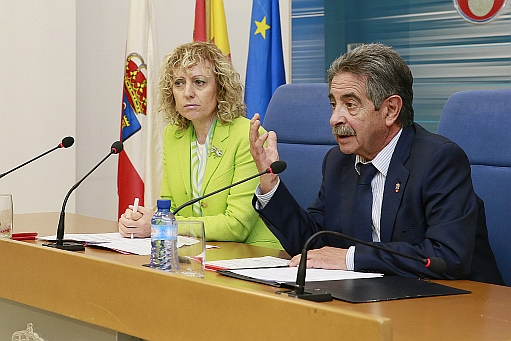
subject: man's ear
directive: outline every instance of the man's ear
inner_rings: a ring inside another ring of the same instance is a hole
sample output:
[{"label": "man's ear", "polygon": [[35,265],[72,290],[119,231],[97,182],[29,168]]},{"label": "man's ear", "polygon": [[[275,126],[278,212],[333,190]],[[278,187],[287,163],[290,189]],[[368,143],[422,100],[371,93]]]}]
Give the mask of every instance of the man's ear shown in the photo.
[{"label": "man's ear", "polygon": [[386,125],[389,126],[393,125],[397,120],[399,116],[402,106],[402,98],[398,95],[392,95],[387,98],[384,102],[385,105],[387,110],[386,109],[385,117],[386,121]]}]

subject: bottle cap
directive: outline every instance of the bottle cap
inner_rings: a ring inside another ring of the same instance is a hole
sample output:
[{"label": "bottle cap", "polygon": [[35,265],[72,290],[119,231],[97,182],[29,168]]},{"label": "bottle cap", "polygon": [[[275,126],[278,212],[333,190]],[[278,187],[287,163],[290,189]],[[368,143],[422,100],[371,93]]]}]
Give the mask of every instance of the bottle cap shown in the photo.
[{"label": "bottle cap", "polygon": [[162,209],[170,209],[171,204],[171,200],[169,199],[158,199],[157,202],[157,206],[159,210]]}]

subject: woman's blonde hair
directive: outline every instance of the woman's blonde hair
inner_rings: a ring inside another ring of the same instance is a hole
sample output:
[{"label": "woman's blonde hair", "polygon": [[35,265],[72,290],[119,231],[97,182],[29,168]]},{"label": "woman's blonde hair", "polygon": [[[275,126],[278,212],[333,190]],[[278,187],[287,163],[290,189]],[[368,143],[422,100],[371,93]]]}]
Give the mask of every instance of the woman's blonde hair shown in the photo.
[{"label": "woman's blonde hair", "polygon": [[169,123],[175,125],[184,130],[189,126],[190,121],[177,112],[176,104],[172,88],[177,72],[184,70],[186,71],[198,64],[204,64],[207,60],[211,65],[213,74],[214,74],[217,88],[216,97],[218,103],[216,111],[216,116],[219,122],[223,124],[231,122],[237,117],[246,115],[245,110],[245,105],[243,101],[243,87],[240,81],[240,75],[233,69],[231,61],[225,56],[222,53],[215,44],[203,42],[193,42],[184,44],[178,47],[171,53],[167,55],[164,59],[159,78],[159,110],[164,112],[165,116]]}]

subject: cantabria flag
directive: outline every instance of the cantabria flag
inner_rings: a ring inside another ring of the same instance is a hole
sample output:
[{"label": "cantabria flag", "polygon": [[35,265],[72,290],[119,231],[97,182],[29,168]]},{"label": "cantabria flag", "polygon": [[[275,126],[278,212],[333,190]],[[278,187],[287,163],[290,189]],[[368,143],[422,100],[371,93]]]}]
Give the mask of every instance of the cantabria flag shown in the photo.
[{"label": "cantabria flag", "polygon": [[127,209],[129,204],[133,204],[135,198],[139,198],[141,205],[152,208],[156,207],[156,201],[160,194],[162,167],[162,143],[164,124],[164,119],[158,113],[155,101],[157,88],[159,65],[155,21],[152,0],[130,0],[127,38],[121,121],[121,140],[124,144],[124,150],[119,154],[118,175],[119,216]]}]

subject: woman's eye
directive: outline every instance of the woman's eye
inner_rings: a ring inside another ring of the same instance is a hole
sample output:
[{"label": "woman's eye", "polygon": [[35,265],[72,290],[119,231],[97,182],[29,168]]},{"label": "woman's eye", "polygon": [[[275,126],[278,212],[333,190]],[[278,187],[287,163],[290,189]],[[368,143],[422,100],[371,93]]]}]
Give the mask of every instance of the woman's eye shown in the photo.
[{"label": "woman's eye", "polygon": [[197,79],[196,81],[195,79],[195,84],[198,86],[202,86],[206,84],[207,83],[203,80]]},{"label": "woman's eye", "polygon": [[184,85],[184,81],[182,80],[177,80],[174,82],[174,86],[179,87],[183,86]]}]

